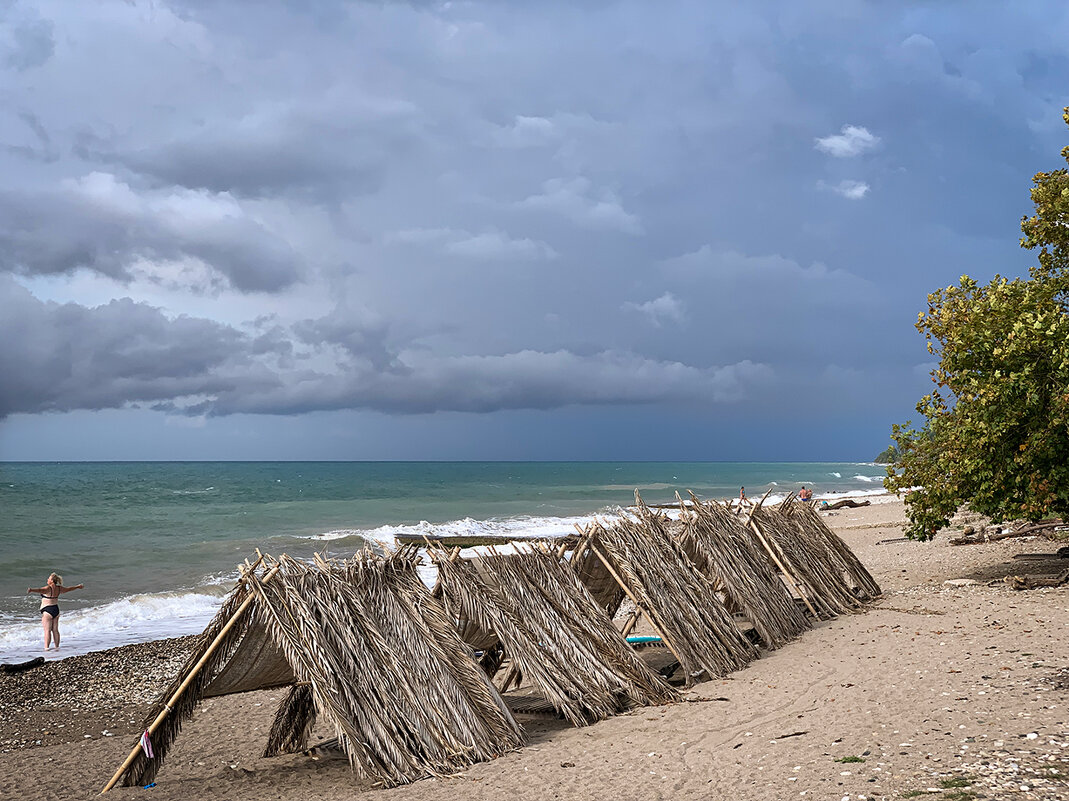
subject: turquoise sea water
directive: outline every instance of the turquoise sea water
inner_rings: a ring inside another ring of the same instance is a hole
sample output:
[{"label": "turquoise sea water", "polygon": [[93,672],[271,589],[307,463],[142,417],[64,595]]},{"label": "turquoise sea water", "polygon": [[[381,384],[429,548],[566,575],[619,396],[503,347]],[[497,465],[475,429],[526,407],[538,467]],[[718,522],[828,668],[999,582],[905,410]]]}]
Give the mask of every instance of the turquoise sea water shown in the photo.
[{"label": "turquoise sea water", "polygon": [[61,573],[68,585],[84,583],[87,589],[62,596],[65,654],[201,630],[237,575],[236,565],[256,550],[305,558],[320,550],[336,556],[354,553],[370,539],[389,545],[396,533],[459,534],[503,534],[515,537],[563,535],[597,515],[613,514],[633,502],[636,488],[648,503],[668,502],[692,489],[700,498],[734,498],[743,484],[751,497],[797,490],[803,484],[814,488],[816,496],[881,493],[882,467],[863,463],[652,463],[444,462],[182,463],[0,463],[0,662],[32,656],[40,649],[38,598],[25,595],[27,586],[42,586],[51,570]]}]

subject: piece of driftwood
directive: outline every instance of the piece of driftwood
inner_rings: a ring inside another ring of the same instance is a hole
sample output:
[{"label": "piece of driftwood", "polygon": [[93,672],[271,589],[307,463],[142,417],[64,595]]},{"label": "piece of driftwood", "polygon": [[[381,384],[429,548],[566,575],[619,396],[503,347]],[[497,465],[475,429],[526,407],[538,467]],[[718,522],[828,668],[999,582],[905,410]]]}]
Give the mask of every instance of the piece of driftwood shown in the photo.
[{"label": "piece of driftwood", "polygon": [[21,673],[39,666],[44,665],[46,660],[43,656],[41,656],[19,663],[10,663],[0,664],[0,673],[9,674]]},{"label": "piece of driftwood", "polygon": [[1033,536],[1066,525],[1061,518],[1057,519],[1041,521],[1033,524],[1029,524],[1008,532],[1002,532],[998,534],[975,536],[965,536],[949,540],[951,545],[967,545],[998,541],[1008,539],[1027,536]]},{"label": "piece of driftwood", "polygon": [[857,501],[848,498],[846,499],[842,499],[834,503],[826,504],[822,503],[819,507],[818,511],[822,511],[835,510],[846,507],[853,508],[869,506],[871,501]]},{"label": "piece of driftwood", "polygon": [[1069,582],[1069,568],[1055,575],[1027,575],[1023,576],[1017,575],[1008,576],[1004,579],[1005,583],[1016,590],[1028,590],[1043,587],[1057,587]]}]

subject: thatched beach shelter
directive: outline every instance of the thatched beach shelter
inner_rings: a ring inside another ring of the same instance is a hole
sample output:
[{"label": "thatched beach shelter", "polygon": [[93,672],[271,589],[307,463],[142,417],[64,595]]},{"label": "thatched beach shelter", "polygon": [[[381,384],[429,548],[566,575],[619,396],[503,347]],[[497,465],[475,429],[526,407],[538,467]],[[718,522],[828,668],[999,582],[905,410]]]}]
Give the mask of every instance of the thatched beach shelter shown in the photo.
[{"label": "thatched beach shelter", "polygon": [[436,589],[450,613],[469,635],[496,639],[512,666],[511,675],[522,676],[561,714],[576,726],[606,718],[631,707],[665,703],[678,699],[677,693],[637,656],[614,625],[609,614],[585,586],[560,551],[545,547],[516,545],[514,554],[494,551],[466,560],[431,551],[440,571]]},{"label": "thatched beach shelter", "polygon": [[742,613],[751,622],[765,646],[772,649],[778,648],[808,629],[810,625],[752,531],[728,505],[715,502],[702,503],[692,494],[690,504],[681,503],[681,517],[684,527],[682,538],[683,548],[724,597],[729,611]]},{"label": "thatched beach shelter", "polygon": [[668,519],[646,507],[636,491],[637,515],[624,517],[610,525],[595,524],[589,527],[578,548],[589,547],[605,564],[618,583],[648,620],[680,663],[687,684],[730,673],[757,657],[757,650],[742,633],[717,595],[714,586],[688,556],[682,544],[668,529]]},{"label": "thatched beach shelter", "polygon": [[[749,513],[749,523],[772,561],[800,593],[804,602],[815,617],[826,619],[842,614],[861,611],[863,602],[880,594],[878,586],[847,546],[825,526],[810,505],[796,502],[792,495],[779,504],[769,508],[758,502]],[[864,579],[864,589],[858,583],[859,577]],[[850,554],[849,564],[843,554]]]},{"label": "thatched beach shelter", "polygon": [[331,726],[351,765],[361,774],[391,787],[426,776],[444,775],[520,747],[523,734],[496,689],[459,636],[449,615],[421,581],[409,551],[384,558],[366,552],[347,562],[323,561],[310,565],[284,556],[244,569],[240,581],[200,639],[184,669],[160,698],[145,724],[150,734],[153,758],[137,747],[109,784],[143,785],[153,780],[182,726],[203,697],[288,685],[292,688],[277,711],[264,755],[305,749],[310,729],[318,716]]},{"label": "thatched beach shelter", "polygon": [[816,542],[824,542],[829,551],[840,564],[857,597],[863,601],[874,600],[882,595],[882,590],[871,574],[852,550],[841,538],[830,529],[810,503],[790,505],[791,516],[797,529],[804,532]]}]

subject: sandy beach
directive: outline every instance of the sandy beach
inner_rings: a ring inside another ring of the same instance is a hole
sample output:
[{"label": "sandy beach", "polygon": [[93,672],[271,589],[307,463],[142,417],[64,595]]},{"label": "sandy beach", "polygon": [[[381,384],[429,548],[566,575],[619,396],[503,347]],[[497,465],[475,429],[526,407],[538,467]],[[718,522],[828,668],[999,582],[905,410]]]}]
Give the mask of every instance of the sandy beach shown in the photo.
[{"label": "sandy beach", "polygon": [[[430,779],[386,792],[358,779],[341,756],[331,752],[260,758],[280,690],[208,700],[185,728],[153,788],[115,788],[110,797],[305,799],[540,799],[860,799],[929,796],[959,801],[970,798],[1069,799],[1069,587],[1015,591],[1003,579],[1011,574],[1056,574],[1066,560],[1014,560],[1019,553],[1053,553],[1057,545],[1030,538],[952,548],[945,533],[929,544],[898,541],[905,516],[900,502],[830,512],[825,520],[848,542],[883,587],[884,596],[864,613],[829,621],[727,678],[699,684],[677,705],[641,709],[583,729],[549,717],[521,716],[531,744],[450,779]],[[96,795],[137,739],[147,705],[183,661],[190,642],[178,638],[55,661],[23,675],[0,675],[0,797],[78,798]]]}]

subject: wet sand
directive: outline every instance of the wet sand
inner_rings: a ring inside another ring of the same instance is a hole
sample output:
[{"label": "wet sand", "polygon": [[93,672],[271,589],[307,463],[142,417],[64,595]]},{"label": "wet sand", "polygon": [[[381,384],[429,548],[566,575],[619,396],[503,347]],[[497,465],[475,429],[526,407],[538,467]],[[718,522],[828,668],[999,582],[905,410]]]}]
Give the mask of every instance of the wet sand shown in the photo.
[{"label": "wet sand", "polygon": [[[1069,799],[1069,586],[1015,592],[1002,579],[1010,574],[1059,572],[1066,560],[1013,560],[1019,552],[1053,552],[1058,545],[1034,538],[952,548],[943,534],[935,543],[880,542],[900,537],[904,511],[898,502],[829,513],[825,519],[851,545],[885,590],[883,598],[863,613],[829,621],[729,677],[697,685],[679,705],[642,709],[580,730],[548,717],[520,716],[531,737],[527,747],[450,779],[429,779],[386,792],[358,779],[342,757],[330,752],[263,759],[259,756],[281,691],[265,691],[207,701],[184,730],[152,789],[116,787],[111,798],[199,799],[203,798],[415,800],[495,799],[860,799],[926,796],[956,801],[968,798]],[[186,638],[71,657],[20,675],[0,675],[0,797],[75,798],[96,796],[135,742],[147,704],[175,673],[190,644]]]}]

